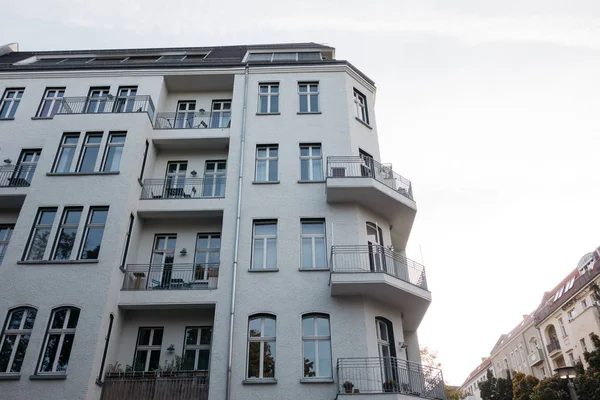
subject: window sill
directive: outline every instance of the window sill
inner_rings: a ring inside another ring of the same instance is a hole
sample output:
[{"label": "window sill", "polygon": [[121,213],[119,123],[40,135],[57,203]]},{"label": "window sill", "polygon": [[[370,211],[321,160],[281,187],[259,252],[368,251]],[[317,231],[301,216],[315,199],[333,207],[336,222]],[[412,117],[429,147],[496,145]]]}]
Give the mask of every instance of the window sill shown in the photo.
[{"label": "window sill", "polygon": [[66,374],[49,374],[47,375],[30,375],[29,378],[31,380],[66,380],[67,376]]},{"label": "window sill", "polygon": [[318,115],[323,113],[319,111],[317,112],[297,112],[297,115]]},{"label": "window sill", "polygon": [[304,272],[330,272],[330,268],[298,268],[299,271]]},{"label": "window sill", "polygon": [[275,268],[277,269],[248,269],[248,272],[258,273],[273,272],[278,272],[279,270],[279,268]]},{"label": "window sill", "polygon": [[107,172],[99,171],[101,172],[95,172],[85,173],[77,172],[61,173],[51,172],[45,174],[48,176],[90,176],[95,175],[116,175],[120,174],[120,171],[115,171]]},{"label": "window sill", "polygon": [[300,383],[334,383],[334,379],[330,378],[304,378],[300,380]]},{"label": "window sill", "polygon": [[278,181],[254,181],[251,183],[261,185],[275,184],[279,184],[280,183],[279,179]]},{"label": "window sill", "polygon": [[357,117],[355,117],[356,120],[368,128],[372,130],[373,128],[372,126],[362,120]]},{"label": "window sill", "polygon": [[89,264],[98,263],[100,260],[87,260],[84,259],[80,260],[27,260],[17,261],[17,264],[28,264],[32,265],[45,264],[63,264],[61,265],[68,264]]},{"label": "window sill", "polygon": [[21,379],[21,375],[19,374],[0,374],[0,381],[5,380],[19,380]]},{"label": "window sill", "polygon": [[304,184],[319,183],[324,183],[327,181],[323,180],[298,180],[298,183]]},{"label": "window sill", "polygon": [[262,116],[277,115],[281,115],[281,113],[280,112],[274,113],[261,113],[257,112],[256,115],[258,116]]},{"label": "window sill", "polygon": [[246,379],[241,382],[244,384],[276,384],[278,380],[274,379]]},{"label": "window sill", "polygon": [[31,117],[31,120],[51,120],[54,118],[52,117]]},{"label": "window sill", "polygon": [[13,117],[9,118],[0,118],[0,121],[10,121],[16,119]]}]

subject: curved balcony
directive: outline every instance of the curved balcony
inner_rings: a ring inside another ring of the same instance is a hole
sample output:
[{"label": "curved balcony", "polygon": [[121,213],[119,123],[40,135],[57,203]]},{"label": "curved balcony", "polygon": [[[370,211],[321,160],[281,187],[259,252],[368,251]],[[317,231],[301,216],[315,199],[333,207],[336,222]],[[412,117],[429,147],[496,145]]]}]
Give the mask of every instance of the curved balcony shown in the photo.
[{"label": "curved balcony", "polygon": [[390,305],[404,311],[404,325],[406,330],[416,330],[431,302],[431,294],[428,290],[424,266],[382,246],[336,245],[331,248],[331,296],[365,296]]},{"label": "curved balcony", "polygon": [[331,204],[342,203],[356,203],[386,218],[393,225],[392,238],[394,245],[400,248],[405,248],[416,213],[416,204],[414,200],[411,181],[393,171],[391,164],[382,164],[372,159],[359,156],[335,156],[327,158],[327,177],[326,188],[327,202]]}]

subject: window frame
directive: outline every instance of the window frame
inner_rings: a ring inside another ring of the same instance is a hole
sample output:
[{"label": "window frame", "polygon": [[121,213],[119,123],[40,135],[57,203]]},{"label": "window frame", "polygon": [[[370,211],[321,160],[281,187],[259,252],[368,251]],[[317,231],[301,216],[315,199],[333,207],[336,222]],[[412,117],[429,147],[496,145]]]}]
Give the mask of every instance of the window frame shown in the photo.
[{"label": "window frame", "polygon": [[[100,171],[103,172],[114,172],[112,173],[120,172],[120,164],[123,158],[124,147],[127,137],[127,133],[119,131],[120,132],[109,132],[102,159],[101,167]],[[118,168],[115,170],[106,170],[109,152],[112,148],[116,148],[121,146],[121,155],[119,159]],[[111,140],[115,137],[122,137],[125,139],[121,142],[112,143]]]},{"label": "window frame", "polygon": [[[44,257],[48,249],[48,244],[50,241],[53,226],[56,219],[56,215],[58,211],[58,207],[40,207],[37,212],[30,232],[24,253],[22,259],[24,261],[41,261],[47,259]],[[37,259],[30,259],[31,249],[34,242],[35,234],[39,228],[49,228],[48,236],[42,257],[43,258]],[[54,212],[54,216],[51,224],[40,224],[41,217],[44,212]]]},{"label": "window frame", "polygon": [[[0,371],[0,375],[20,375],[22,366],[22,362],[18,367],[18,371],[12,371],[13,363],[23,336],[28,336],[26,345],[23,351],[23,359],[24,361],[31,337],[37,316],[38,309],[28,306],[27,306],[13,308],[8,310],[2,329],[0,336],[0,350],[3,347],[7,336],[12,335],[16,336],[7,365],[7,370],[3,371]],[[8,325],[10,322],[14,313],[20,311],[24,311],[24,313],[17,329],[9,329]],[[24,325],[29,315],[33,310],[34,314],[31,328],[25,329]]]},{"label": "window frame", "polygon": [[[60,109],[60,106],[63,100],[66,89],[66,87],[46,87],[42,98],[39,105],[38,109],[36,113],[36,118],[45,119],[43,118],[52,119]],[[51,103],[50,104],[49,111],[48,115],[41,115],[44,109],[47,102]],[[57,95],[50,97],[48,93],[52,91],[55,91]]]},{"label": "window frame", "polygon": [[[251,257],[250,270],[255,271],[278,271],[278,259],[277,255],[278,251],[278,219],[254,219],[252,227],[252,242]],[[268,239],[275,239],[275,268],[270,268],[267,266],[268,254]],[[263,253],[263,258],[260,268],[255,267],[255,259],[256,255],[254,250],[256,240],[262,241]],[[257,235],[256,232],[256,225],[275,225],[275,234]]]},{"label": "window frame", "polygon": [[[22,98],[23,98],[25,87],[18,87],[16,88],[6,88],[0,101],[0,115],[6,106],[7,111],[4,117],[0,116],[0,121],[1,120],[10,120],[14,119]],[[8,98],[10,93],[14,93],[14,97]]]},{"label": "window frame", "polygon": [[355,118],[367,125],[370,125],[370,121],[369,117],[367,97],[361,92],[357,89],[353,87],[353,100],[355,104]]},{"label": "window frame", "polygon": [[[299,182],[324,182],[323,157],[323,151],[321,143],[301,143],[299,146],[299,156],[300,166],[299,173],[300,171]],[[315,179],[313,165],[312,160],[319,160],[321,168],[321,174],[320,179]],[[308,179],[302,179],[302,160],[308,160]],[[303,157],[302,152],[303,148],[308,148],[309,155]],[[318,148],[320,156],[313,155],[314,150]]]},{"label": "window frame", "polygon": [[568,335],[562,317],[558,317],[557,319],[560,329],[561,334],[563,339],[568,337]]},{"label": "window frame", "polygon": [[[316,366],[315,369],[316,373],[315,377],[305,376],[303,370],[303,375],[302,379],[307,380],[333,379],[333,369],[331,331],[331,326],[330,315],[323,313],[311,313],[302,315],[302,368],[304,371],[304,359],[305,361],[304,344],[307,342],[311,342],[315,343],[314,350],[314,354]],[[330,366],[329,371],[329,375],[319,375],[320,369],[318,345],[319,342],[329,342],[329,362]],[[318,336],[317,318],[326,319],[328,322],[328,330],[329,334],[324,336]],[[304,321],[308,319],[313,319],[314,336],[304,336]]]},{"label": "window frame", "polygon": [[[270,145],[257,145],[255,155],[255,166],[254,183],[275,183],[279,182],[279,145],[275,144]],[[265,174],[265,180],[258,180],[258,165],[259,161],[266,161]],[[269,178],[271,167],[274,162],[277,174],[277,175],[275,180],[270,180]],[[266,157],[259,157],[259,150],[263,150],[262,149],[266,150]],[[272,150],[277,150],[277,156],[270,156]]]},{"label": "window frame", "polygon": [[[79,154],[79,158],[76,170],[77,173],[85,174],[99,172],[95,169],[98,162],[98,158],[101,152],[101,147],[103,139],[104,132],[86,132]],[[98,150],[95,158],[93,167],[91,171],[83,171],[81,170],[86,154],[87,150],[91,148],[97,148]],[[100,137],[100,143],[88,143],[89,139],[93,137]]]},{"label": "window frame", "polygon": [[[62,213],[57,229],[54,240],[53,248],[50,256],[50,260],[55,261],[59,261],[72,260],[72,255],[78,253],[73,251],[76,249],[76,243],[77,235],[79,232],[79,227],[81,223],[81,218],[83,214],[83,206],[78,206],[74,207],[63,207]],[[60,241],[61,235],[64,229],[73,229],[74,227],[76,236],[75,235],[68,259],[57,259],[56,257]],[[79,211],[80,215],[77,224],[69,224],[65,222],[68,212],[72,211]]]},{"label": "window frame", "polygon": [[[321,113],[320,100],[320,85],[319,81],[298,81],[297,85],[298,101],[298,114],[317,114]],[[306,96],[307,106],[307,111],[301,111],[301,100],[302,96]],[[311,103],[311,97],[316,97],[317,101],[317,109],[312,111]],[[311,86],[316,86],[317,90],[314,92],[310,91]],[[306,86],[306,91],[304,92],[301,91],[301,86]]]},{"label": "window frame", "polygon": [[7,250],[10,243],[10,240],[14,231],[15,224],[0,224],[0,229],[6,229],[6,232],[4,236],[0,236],[0,266],[1,266]]},{"label": "window frame", "polygon": [[[300,265],[300,269],[305,270],[329,270],[329,266],[327,260],[327,241],[326,220],[323,218],[302,218],[300,222],[301,227],[300,232],[300,250],[301,256]],[[317,249],[316,239],[323,238],[323,242],[325,258],[325,267],[317,267],[316,258],[316,247]],[[311,263],[312,267],[304,267],[304,261],[303,240],[309,238],[311,239],[311,254],[312,258]],[[323,228],[323,234],[311,234],[302,232],[305,224],[322,224]]]},{"label": "window frame", "polygon": [[[276,349],[277,327],[277,317],[272,314],[265,313],[261,314],[256,314],[248,316],[247,335],[247,350],[245,380],[250,381],[275,381],[277,377],[277,353]],[[268,342],[275,342],[275,353],[273,371],[273,377],[264,377],[264,344]],[[259,377],[249,377],[250,368],[250,343],[260,343],[259,350],[260,348],[259,357]],[[261,336],[250,336],[250,325],[252,320],[261,319]],[[264,336],[265,330],[264,328],[266,319],[273,320],[275,325],[275,336]]]},{"label": "window frame", "polygon": [[[78,260],[94,260],[89,258],[83,258],[83,253],[85,249],[85,244],[87,240],[90,228],[97,228],[102,227],[103,229],[102,236],[100,240],[100,248],[98,251],[98,256],[95,260],[99,260],[99,258],[104,231],[108,218],[109,206],[90,206],[88,212],[86,220],[78,254]],[[94,211],[102,211],[104,210],[107,212],[106,219],[103,224],[91,223],[92,216]]]},{"label": "window frame", "polygon": [[[73,336],[73,343],[75,336],[78,323],[81,316],[81,309],[73,306],[56,307],[51,312],[44,338],[43,344],[41,348],[40,358],[36,370],[36,375],[66,375],[70,357],[72,353],[72,347],[67,358],[67,368],[63,371],[56,371],[57,366],[63,347],[65,336],[72,334]],[[54,359],[52,363],[51,371],[42,371],[44,357],[46,353],[50,335],[60,335]],[[64,321],[62,328],[52,328],[55,317],[58,312],[63,310],[67,310],[67,314]],[[77,320],[74,328],[68,328],[72,313],[75,309],[78,313]]]},{"label": "window frame", "polygon": [[[146,356],[145,364],[143,370],[137,372],[150,372],[149,367],[151,355],[151,351],[159,351],[159,355],[158,366],[160,369],[160,361],[162,349],[162,345],[164,340],[164,326],[140,326],[137,333],[136,337],[134,353],[132,365],[132,370],[136,372],[136,364],[137,354],[139,350],[147,351]],[[141,331],[144,329],[150,329],[151,333],[150,334],[149,341],[149,345],[140,345],[139,343]],[[162,330],[161,344],[157,345],[152,344],[156,330]]]},{"label": "window frame", "polygon": [[[79,141],[81,133],[77,132],[71,133],[63,133],[57,152],[52,169],[53,173],[72,173],[73,162],[76,158]],[[67,171],[58,171],[58,166],[59,168],[61,158],[62,158],[65,148],[74,148],[73,156]],[[66,141],[67,138],[76,138],[77,140],[75,144],[67,144]]]},{"label": "window frame", "polygon": [[[281,91],[279,82],[258,82],[258,101],[257,114],[263,115],[267,115],[271,114],[275,115],[280,114],[280,95]],[[267,104],[266,105],[266,112],[261,111],[262,97],[266,97]],[[272,100],[275,96],[277,99],[277,110],[273,112],[273,104]],[[268,88],[266,92],[261,92],[261,89],[264,87]],[[278,88],[274,92],[273,88]]]},{"label": "window frame", "polygon": [[[210,363],[212,348],[211,350],[213,335],[214,331],[213,326],[186,326],[184,330],[184,335],[182,355],[182,364],[185,359],[185,355],[186,351],[193,351],[195,352],[193,368],[192,371],[205,371],[208,373],[210,370]],[[208,350],[208,362],[207,369],[197,369],[198,364],[201,350]],[[196,340],[196,344],[187,344],[187,332],[191,329],[197,329],[198,332]],[[210,344],[201,344],[202,331],[206,329],[210,329]]]}]

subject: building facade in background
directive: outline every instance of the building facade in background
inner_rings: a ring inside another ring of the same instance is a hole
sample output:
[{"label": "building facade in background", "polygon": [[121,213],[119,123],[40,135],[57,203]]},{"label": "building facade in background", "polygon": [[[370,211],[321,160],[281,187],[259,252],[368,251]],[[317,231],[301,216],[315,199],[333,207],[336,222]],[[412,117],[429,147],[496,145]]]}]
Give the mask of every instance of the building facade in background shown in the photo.
[{"label": "building facade in background", "polygon": [[7,398],[115,399],[119,398],[178,399],[326,399],[351,393],[356,400],[387,392],[395,400],[415,395],[432,399],[445,399],[442,371],[421,366],[417,329],[431,301],[423,266],[407,258],[405,250],[416,212],[411,183],[394,171],[390,164],[381,163],[374,108],[375,83],[348,62],[335,59],[335,49],[312,43],[248,46],[34,52],[19,52],[14,44],[0,48],[0,312],[5,316],[0,339],[0,393]]},{"label": "building facade in background", "polygon": [[479,366],[469,374],[462,386],[461,385],[460,390],[467,394],[467,400],[481,400],[481,396],[479,386],[480,383],[487,381],[487,375],[489,370],[493,373],[492,365],[490,358],[485,358]]}]

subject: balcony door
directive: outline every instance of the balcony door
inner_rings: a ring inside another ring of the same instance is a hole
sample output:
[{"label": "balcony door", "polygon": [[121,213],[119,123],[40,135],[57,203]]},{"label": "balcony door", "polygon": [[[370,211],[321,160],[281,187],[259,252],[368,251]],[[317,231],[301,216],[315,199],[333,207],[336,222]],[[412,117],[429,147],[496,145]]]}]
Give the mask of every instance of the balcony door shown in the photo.
[{"label": "balcony door", "polygon": [[386,389],[390,388],[394,390],[393,385],[386,384],[386,382],[398,382],[398,373],[396,370],[397,364],[394,344],[392,323],[380,317],[376,318],[377,340],[381,371],[381,378],[383,382],[383,388]]},{"label": "balcony door", "polygon": [[39,158],[41,154],[41,150],[37,149],[33,150],[22,150],[22,151],[11,182],[15,186],[29,186],[37,165]]},{"label": "balcony door", "polygon": [[164,198],[184,198],[184,190],[185,182],[187,171],[187,161],[172,161],[167,163],[167,167],[165,183],[165,191]]},{"label": "balcony door", "polygon": [[109,88],[91,88],[89,92],[87,102],[86,109],[86,113],[104,113],[106,105],[109,94]]},{"label": "balcony door", "polygon": [[115,112],[131,112],[138,111],[134,109],[135,105],[135,100],[137,93],[137,87],[119,87],[118,92],[117,99],[115,105]]},{"label": "balcony door", "polygon": [[220,260],[220,255],[221,233],[200,233],[197,237],[195,256],[195,264],[194,281],[197,283],[208,283],[208,280],[211,275],[210,270],[215,271],[219,264]]},{"label": "balcony door", "polygon": [[179,129],[192,128],[194,127],[194,117],[196,105],[196,101],[179,101],[177,105],[177,109],[175,119],[174,127]]},{"label": "balcony door", "polygon": [[361,176],[364,177],[373,177],[374,175],[374,167],[373,158],[370,154],[366,152],[361,149],[359,149],[359,155],[361,159]]},{"label": "balcony door", "polygon": [[226,160],[220,160],[218,161],[206,161],[205,167],[203,191],[203,197],[224,197],[226,174]]},{"label": "balcony door", "polygon": [[148,279],[148,282],[151,287],[167,287],[170,285],[176,244],[176,234],[160,234],[155,236],[155,237],[151,260],[151,266]]},{"label": "balcony door", "polygon": [[210,126],[212,128],[225,128],[229,127],[231,116],[231,100],[214,100],[212,103],[211,115]]},{"label": "balcony door", "polygon": [[367,240],[370,271],[373,272],[385,272],[386,268],[382,229],[374,223],[368,222],[366,223],[367,235]]}]

